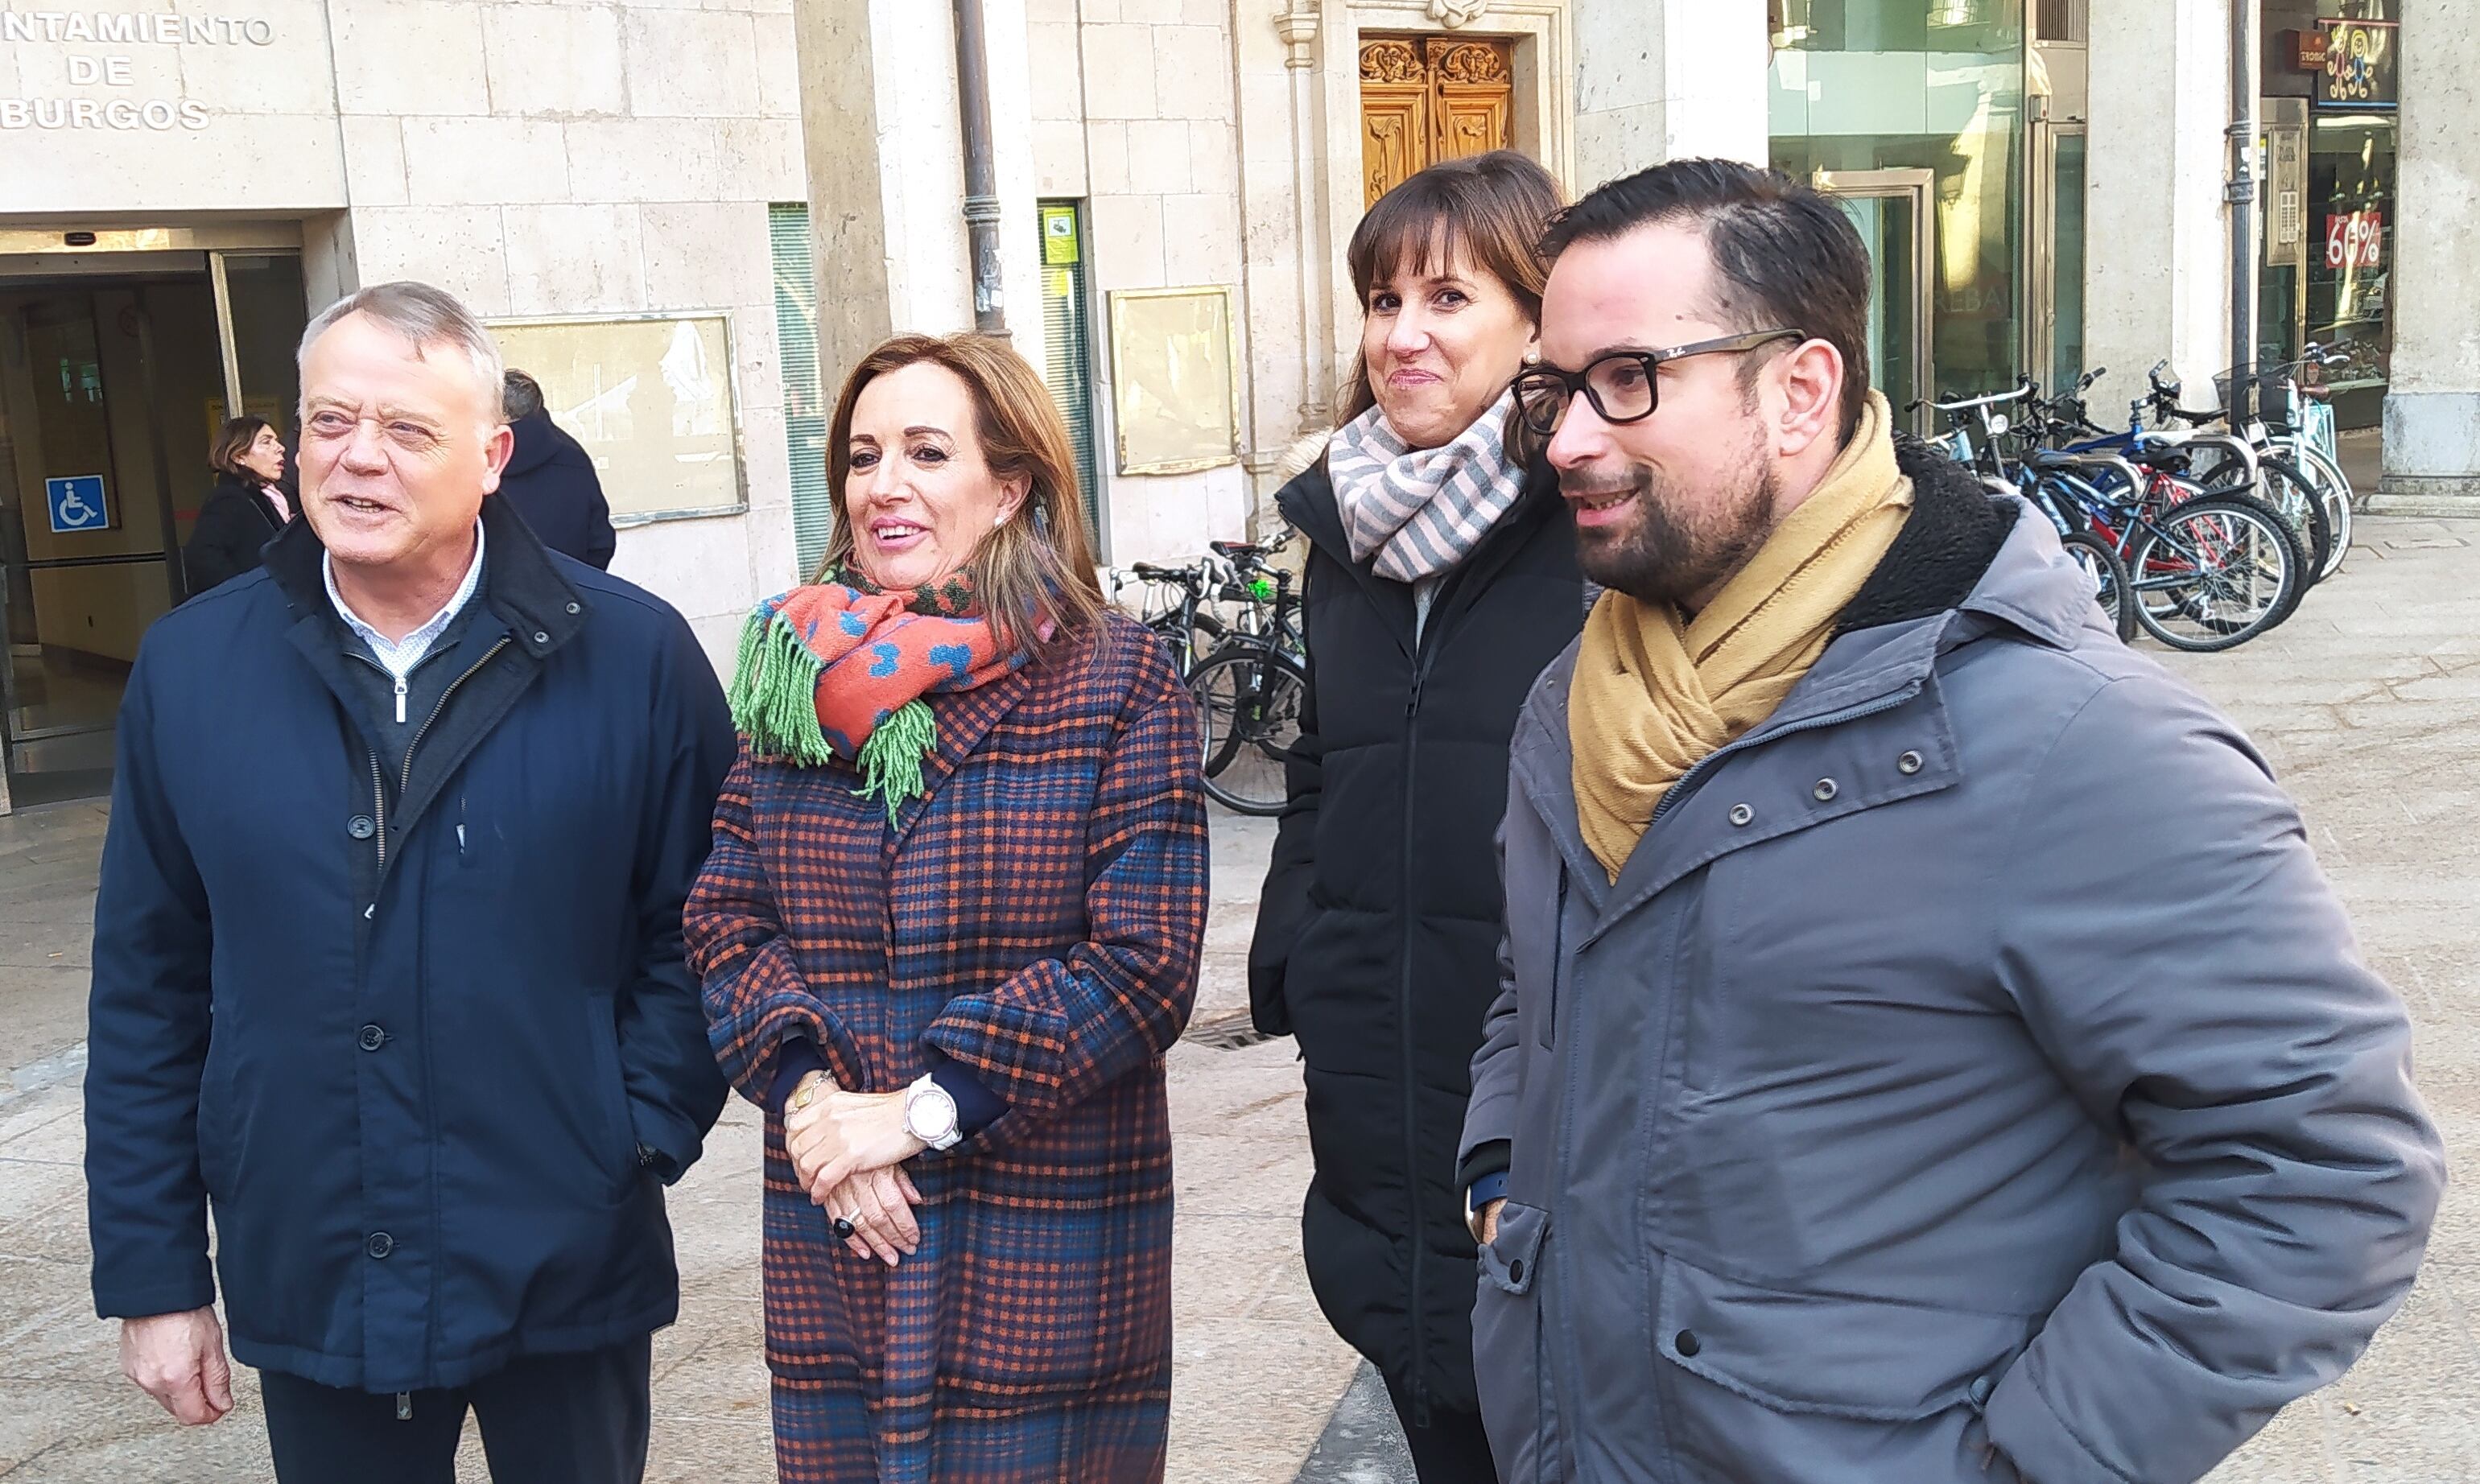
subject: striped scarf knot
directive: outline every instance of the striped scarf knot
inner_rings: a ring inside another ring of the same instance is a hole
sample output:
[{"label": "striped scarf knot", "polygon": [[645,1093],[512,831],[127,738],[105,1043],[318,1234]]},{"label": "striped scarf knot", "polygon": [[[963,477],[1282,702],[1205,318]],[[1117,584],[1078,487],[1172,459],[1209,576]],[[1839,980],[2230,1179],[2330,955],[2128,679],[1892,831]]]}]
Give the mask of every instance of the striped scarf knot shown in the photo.
[{"label": "striped scarf knot", "polygon": [[1524,483],[1506,448],[1503,433],[1515,399],[1511,388],[1453,441],[1433,449],[1410,449],[1375,406],[1336,430],[1329,444],[1327,466],[1353,555],[1383,577],[1408,584],[1438,576],[1457,566],[1520,498]]}]

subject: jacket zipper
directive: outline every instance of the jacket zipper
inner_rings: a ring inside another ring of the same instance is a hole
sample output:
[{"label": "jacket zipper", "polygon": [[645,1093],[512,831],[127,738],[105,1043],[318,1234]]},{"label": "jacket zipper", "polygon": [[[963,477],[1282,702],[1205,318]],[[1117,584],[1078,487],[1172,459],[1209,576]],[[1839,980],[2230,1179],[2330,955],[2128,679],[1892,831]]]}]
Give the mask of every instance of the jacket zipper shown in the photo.
[{"label": "jacket zipper", "polygon": [[[1708,769],[1731,754],[1790,735],[1854,721],[1896,708],[1916,697],[1925,682],[1916,681],[1877,701],[1829,713],[1768,732],[1750,734],[1701,758],[1674,782],[1647,823],[1649,831]],[[1570,1368],[1557,1364],[1546,1339],[1553,1332],[1566,1328],[1550,1311],[1553,1300],[1561,1296],[1554,1286],[1545,1286],[1545,1276],[1537,1276],[1536,1314],[1540,1322],[1538,1353],[1547,1372],[1542,1378],[1556,1406],[1567,1394]],[[1565,1209],[1566,1171],[1573,1166],[1573,1096],[1563,1096],[1560,1102],[1559,1131],[1555,1156],[1558,1163],[1549,1187],[1549,1225],[1555,1231],[1562,1223]],[[1571,1090],[1576,1085],[1578,1036],[1571,1034],[1557,1051],[1565,1068],[1563,1085]],[[1557,978],[1563,959],[1563,942],[1560,942],[1552,959],[1553,1013],[1555,1017]],[[1573,1417],[1561,1407],[1563,1423],[1572,1424]],[[1563,863],[1561,881],[1563,893],[1567,874]],[[1545,1259],[1537,1257],[1537,1272]],[[1563,905],[1559,918],[1563,926]]]},{"label": "jacket zipper", "polygon": [[446,687],[432,710],[408,743],[405,751],[400,784],[400,796],[409,785],[411,769],[416,750],[445,709],[446,705],[460,687],[512,642],[504,635],[473,665]]},{"label": "jacket zipper", "polygon": [[1413,957],[1416,940],[1414,882],[1417,718],[1429,665],[1435,652],[1425,640],[1434,636],[1440,593],[1434,594],[1431,623],[1416,622],[1413,673],[1406,709],[1401,811],[1403,816],[1402,862],[1403,930],[1399,985],[1398,1027],[1403,1079],[1403,1115],[1408,1200],[1409,1262],[1408,1279],[1413,1421],[1415,1426],[1429,1426],[1429,1396],[1425,1372],[1425,1305],[1422,1286],[1424,1240],[1419,1203],[1418,1095],[1412,1022]]},{"label": "jacket zipper", "polygon": [[374,790],[377,862],[380,874],[384,874],[387,851],[387,811],[385,799],[383,774],[378,754],[373,751],[368,754],[371,769]]},{"label": "jacket zipper", "polygon": [[[513,641],[504,636],[468,669],[452,681],[407,745],[400,779],[400,797],[408,788],[415,752],[457,690],[489,663]],[[377,862],[382,878],[385,872],[388,847],[387,815],[383,775],[377,752],[369,752],[373,778],[376,830]],[[357,653],[349,656],[392,676],[399,723],[405,719],[405,703],[408,681]],[[465,844],[462,824],[458,827],[460,852]]]}]

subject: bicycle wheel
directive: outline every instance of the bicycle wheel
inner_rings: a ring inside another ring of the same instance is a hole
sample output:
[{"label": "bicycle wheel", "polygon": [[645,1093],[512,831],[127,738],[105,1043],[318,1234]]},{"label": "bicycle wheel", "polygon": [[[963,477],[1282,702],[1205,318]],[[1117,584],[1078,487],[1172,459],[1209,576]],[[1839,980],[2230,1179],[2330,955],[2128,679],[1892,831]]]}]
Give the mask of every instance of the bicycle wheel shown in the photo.
[{"label": "bicycle wheel", "polygon": [[2299,467],[2278,456],[2264,455],[2260,460],[2258,496],[2284,517],[2298,536],[2309,561],[2303,575],[2305,584],[2312,586],[2332,569],[2338,535],[2328,508]]},{"label": "bicycle wheel", "polygon": [[2061,535],[2060,541],[2069,557],[2084,569],[2093,583],[2097,601],[2122,643],[2132,639],[2138,627],[2135,600],[2128,579],[2126,567],[2105,542],[2083,530]]},{"label": "bicycle wheel", "polygon": [[1239,813],[1266,817],[1279,812],[1287,799],[1286,762],[1299,735],[1299,723],[1306,694],[1306,674],[1288,657],[1259,645],[1235,642],[1203,660],[1189,675],[1189,687],[1200,710],[1205,790],[1215,801]]},{"label": "bicycle wheel", "polygon": [[2343,565],[2351,546],[2353,527],[2353,492],[2348,477],[2331,458],[2302,438],[2289,441],[2285,455],[2306,478],[2325,510],[2334,532],[2332,549],[2322,576],[2330,576]]},{"label": "bicycle wheel", "polygon": [[2183,501],[2152,518],[2136,533],[2126,566],[2140,626],[2160,642],[2184,652],[2207,652],[2231,649],[2277,626],[2295,608],[2307,561],[2295,536],[2278,514],[2245,497],[2211,497]]}]

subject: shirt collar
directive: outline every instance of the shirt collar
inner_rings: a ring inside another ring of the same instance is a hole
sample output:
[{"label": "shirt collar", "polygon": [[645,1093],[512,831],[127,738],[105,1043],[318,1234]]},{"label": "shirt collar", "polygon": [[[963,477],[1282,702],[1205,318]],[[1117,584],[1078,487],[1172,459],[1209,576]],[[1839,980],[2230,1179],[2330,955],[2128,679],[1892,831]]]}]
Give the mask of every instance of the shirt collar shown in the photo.
[{"label": "shirt collar", "polygon": [[335,581],[332,555],[323,550],[321,555],[322,573],[328,598],[339,617],[383,660],[395,653],[407,652],[417,659],[477,594],[483,567],[485,537],[482,523],[478,519],[475,528],[476,544],[470,565],[455,594],[427,622],[400,640],[391,641],[360,618],[346,601]]}]

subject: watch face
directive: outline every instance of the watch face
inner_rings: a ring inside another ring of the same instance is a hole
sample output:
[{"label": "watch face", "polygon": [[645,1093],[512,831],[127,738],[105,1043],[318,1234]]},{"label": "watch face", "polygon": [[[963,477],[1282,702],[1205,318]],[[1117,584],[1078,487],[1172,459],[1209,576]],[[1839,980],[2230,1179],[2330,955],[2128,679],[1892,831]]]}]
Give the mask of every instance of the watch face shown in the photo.
[{"label": "watch face", "polygon": [[957,1123],[956,1108],[951,1096],[934,1085],[920,1089],[907,1107],[907,1120],[913,1134],[925,1141],[934,1143],[953,1133]]}]

